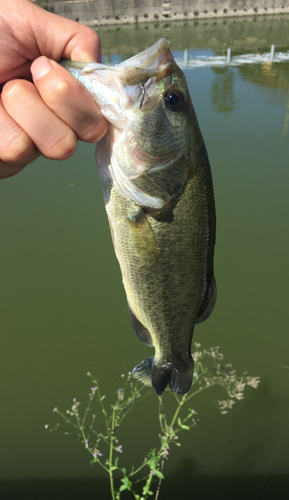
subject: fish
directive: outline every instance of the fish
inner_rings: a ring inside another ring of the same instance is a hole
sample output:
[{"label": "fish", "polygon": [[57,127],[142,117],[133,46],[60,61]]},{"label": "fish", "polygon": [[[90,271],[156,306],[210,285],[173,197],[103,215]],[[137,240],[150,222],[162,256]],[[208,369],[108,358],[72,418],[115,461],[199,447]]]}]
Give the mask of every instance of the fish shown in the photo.
[{"label": "fish", "polygon": [[133,377],[152,387],[159,397],[168,386],[175,394],[184,395],[191,389],[194,373],[194,363],[191,351],[192,338],[195,325],[204,321],[210,316],[216,301],[216,284],[213,265],[216,229],[216,218],[212,176],[207,152],[189,92],[184,73],[177,65],[166,39],[162,38],[149,48],[115,66],[110,66],[97,63],[66,63],[65,67],[88,89],[109,123],[107,132],[96,148],[96,160],[115,253],[119,262],[132,328],[142,343],[155,349],[154,355],[141,361],[133,370]]}]

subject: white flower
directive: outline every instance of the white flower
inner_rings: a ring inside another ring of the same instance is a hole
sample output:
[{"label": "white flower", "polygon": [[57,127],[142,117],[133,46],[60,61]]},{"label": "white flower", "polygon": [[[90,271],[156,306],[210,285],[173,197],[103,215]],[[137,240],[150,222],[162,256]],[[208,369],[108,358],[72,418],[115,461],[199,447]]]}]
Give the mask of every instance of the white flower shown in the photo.
[{"label": "white flower", "polygon": [[260,377],[247,377],[247,385],[248,385],[256,389],[257,389],[260,381]]}]

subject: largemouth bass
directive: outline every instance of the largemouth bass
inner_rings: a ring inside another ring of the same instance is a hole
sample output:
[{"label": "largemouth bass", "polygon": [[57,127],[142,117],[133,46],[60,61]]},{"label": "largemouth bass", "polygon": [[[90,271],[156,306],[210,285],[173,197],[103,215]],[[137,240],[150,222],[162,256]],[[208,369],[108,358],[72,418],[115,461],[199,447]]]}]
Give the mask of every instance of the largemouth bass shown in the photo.
[{"label": "largemouth bass", "polygon": [[133,375],[148,385],[152,385],[157,395],[161,396],[167,385],[177,394],[186,394],[191,387],[194,370],[191,348],[194,325],[208,318],[214,307],[216,298],[216,287],[213,269],[213,260],[215,240],[215,211],[213,189],[210,167],[205,146],[183,73],[177,65],[165,39],[161,39],[150,48],[116,66],[107,66],[99,64],[69,63],[69,70],[90,92],[109,122],[107,134],[97,145],[96,157],[115,253],[120,265],[132,326],[140,341],[155,348],[155,355],[137,365],[133,371]]}]

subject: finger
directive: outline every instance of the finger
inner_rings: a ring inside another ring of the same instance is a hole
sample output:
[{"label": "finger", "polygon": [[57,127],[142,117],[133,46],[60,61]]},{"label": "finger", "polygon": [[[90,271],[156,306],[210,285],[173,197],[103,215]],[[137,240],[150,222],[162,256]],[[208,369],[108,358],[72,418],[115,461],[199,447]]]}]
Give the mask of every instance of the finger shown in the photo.
[{"label": "finger", "polygon": [[0,95],[0,174],[0,178],[6,177],[12,175],[22,169],[24,166],[33,161],[39,156],[39,152],[36,150],[32,141],[29,137],[7,113],[2,104],[2,100]]},{"label": "finger", "polygon": [[107,127],[107,122],[92,97],[83,85],[76,80],[67,70],[52,60],[50,60],[43,56],[34,61],[31,66],[31,70],[35,84],[43,100],[52,111],[72,129],[74,130],[78,138],[86,142],[97,142],[105,135]]},{"label": "finger", "polygon": [[[74,61],[95,62],[101,62],[101,49],[100,38],[94,30],[77,22],[61,17],[47,11],[44,11],[35,5],[32,5],[32,14],[30,22],[37,41],[37,45],[41,54],[58,61],[62,58],[67,58]],[[45,37],[43,35],[43,16],[47,17]],[[23,43],[27,45],[27,37],[23,36]]]},{"label": "finger", "polygon": [[39,150],[43,156],[52,159],[63,160],[68,158],[75,152],[77,145],[77,138],[75,134],[69,127],[46,106],[34,85],[26,80],[13,80],[5,84],[2,91],[2,100],[4,108],[10,116],[27,134]]},{"label": "finger", "polygon": [[5,163],[0,160],[0,180],[11,177],[15,175],[21,171],[24,167],[20,167],[9,165]]},{"label": "finger", "polygon": [[1,88],[1,84],[9,80],[16,78],[24,78],[29,80],[32,81],[31,73],[30,71],[31,61],[26,61],[26,62],[19,66],[11,68],[11,69],[5,71],[5,72],[0,70],[0,86]]},{"label": "finger", "polygon": [[[3,18],[5,28],[9,26],[9,33],[16,41],[15,46],[20,52],[25,59],[33,60],[42,55],[44,55],[58,61],[62,58],[67,58],[75,61],[100,62],[100,43],[99,38],[94,30],[77,22],[70,20],[47,11],[31,2],[15,0],[1,0],[1,13],[0,18]],[[24,25],[22,29],[18,29],[20,25]]]}]

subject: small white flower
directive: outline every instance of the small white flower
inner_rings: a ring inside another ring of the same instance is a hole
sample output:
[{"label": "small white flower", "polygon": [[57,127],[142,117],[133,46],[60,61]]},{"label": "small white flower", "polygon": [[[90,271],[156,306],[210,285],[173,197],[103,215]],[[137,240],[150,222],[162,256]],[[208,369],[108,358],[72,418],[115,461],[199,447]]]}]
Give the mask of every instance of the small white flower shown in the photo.
[{"label": "small white flower", "polygon": [[248,385],[256,389],[257,389],[260,381],[260,377],[247,377],[247,385]]},{"label": "small white flower", "polygon": [[120,388],[122,389],[120,389],[117,391],[118,399],[118,400],[122,401],[124,398],[124,389]]}]

